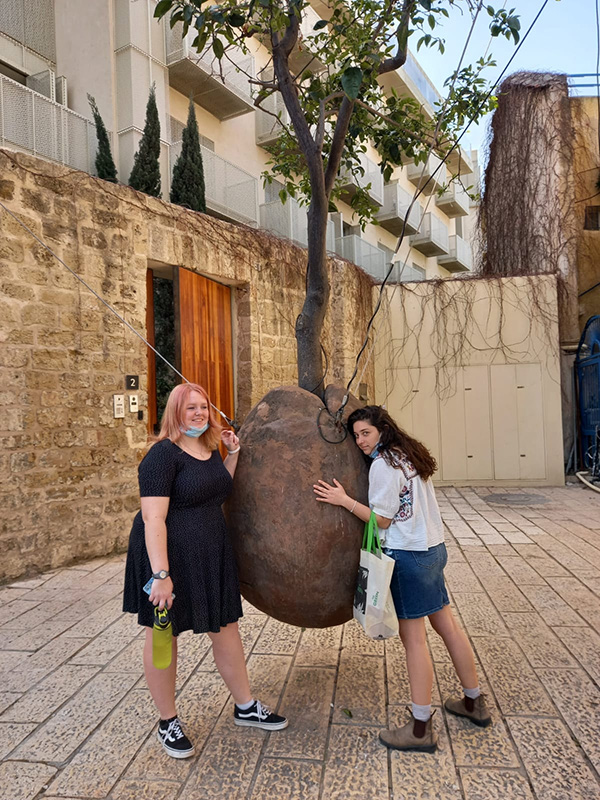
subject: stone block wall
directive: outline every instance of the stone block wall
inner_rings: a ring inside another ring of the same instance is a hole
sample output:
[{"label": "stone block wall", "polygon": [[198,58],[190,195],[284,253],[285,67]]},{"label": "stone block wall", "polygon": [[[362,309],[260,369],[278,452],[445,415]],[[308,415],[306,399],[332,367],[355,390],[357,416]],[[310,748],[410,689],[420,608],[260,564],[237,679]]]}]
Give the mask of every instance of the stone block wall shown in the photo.
[{"label": "stone block wall", "polygon": [[[1,472],[0,581],[125,548],[133,514],[138,510],[137,465],[147,442],[146,422],[127,412],[124,419],[113,419],[112,394],[125,392],[125,374],[140,375],[139,406],[147,412],[147,347],[21,225],[0,206],[0,466]],[[146,268],[176,264],[231,285],[234,291],[234,337],[236,380],[236,416],[240,421],[268,389],[297,382],[294,324],[304,298],[306,251],[268,234],[197,214],[75,171],[22,154],[0,150],[0,201],[142,335],[146,334]],[[352,264],[330,260],[332,292],[323,340],[330,365],[326,383],[348,381],[372,310],[372,281]],[[373,398],[372,364],[362,378]]]}]

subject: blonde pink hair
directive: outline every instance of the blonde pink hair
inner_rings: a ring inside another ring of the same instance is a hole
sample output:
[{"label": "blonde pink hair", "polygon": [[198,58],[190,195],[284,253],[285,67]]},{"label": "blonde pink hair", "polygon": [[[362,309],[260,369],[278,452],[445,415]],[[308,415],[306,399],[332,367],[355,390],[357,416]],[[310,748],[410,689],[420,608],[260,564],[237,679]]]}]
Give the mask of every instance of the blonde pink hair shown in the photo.
[{"label": "blonde pink hair", "polygon": [[175,442],[183,435],[181,429],[185,427],[184,418],[184,412],[189,400],[190,394],[195,391],[202,395],[208,404],[209,416],[209,427],[201,438],[203,443],[211,450],[216,450],[220,444],[222,428],[217,413],[212,406],[207,392],[202,386],[192,383],[183,383],[178,385],[171,391],[162,417],[160,431],[155,441],[160,441],[167,438]]}]

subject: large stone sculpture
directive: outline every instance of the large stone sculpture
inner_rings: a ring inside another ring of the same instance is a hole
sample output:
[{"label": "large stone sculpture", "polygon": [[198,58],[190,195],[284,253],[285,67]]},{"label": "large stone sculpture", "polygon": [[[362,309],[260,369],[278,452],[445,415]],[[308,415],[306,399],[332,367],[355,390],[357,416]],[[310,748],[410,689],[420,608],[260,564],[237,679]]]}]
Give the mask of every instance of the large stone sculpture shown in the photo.
[{"label": "large stone sculpture", "polygon": [[[296,386],[273,389],[251,411],[239,432],[242,445],[233,492],[227,506],[227,514],[238,563],[242,594],[253,605],[277,619],[297,626],[322,627],[340,624],[351,618],[354,593],[364,524],[344,508],[316,502],[313,487],[318,478],[339,480],[351,496],[363,503],[367,501],[367,466],[350,433],[342,442],[330,443],[325,439],[340,440],[340,433],[320,398]],[[341,405],[342,391],[329,386],[324,397],[329,409],[335,411]],[[360,404],[352,398],[346,407],[344,417]]]}]

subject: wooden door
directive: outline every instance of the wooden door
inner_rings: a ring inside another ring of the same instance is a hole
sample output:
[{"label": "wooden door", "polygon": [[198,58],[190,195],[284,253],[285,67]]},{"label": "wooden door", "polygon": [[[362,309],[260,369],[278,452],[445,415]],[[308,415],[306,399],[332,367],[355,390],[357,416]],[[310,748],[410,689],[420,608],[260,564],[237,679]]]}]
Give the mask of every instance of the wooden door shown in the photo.
[{"label": "wooden door", "polygon": [[175,285],[174,289],[176,317],[177,349],[179,356],[179,371],[191,382],[198,383],[206,389],[213,404],[231,418],[235,417],[232,340],[231,292],[230,288],[181,267],[174,271]]}]

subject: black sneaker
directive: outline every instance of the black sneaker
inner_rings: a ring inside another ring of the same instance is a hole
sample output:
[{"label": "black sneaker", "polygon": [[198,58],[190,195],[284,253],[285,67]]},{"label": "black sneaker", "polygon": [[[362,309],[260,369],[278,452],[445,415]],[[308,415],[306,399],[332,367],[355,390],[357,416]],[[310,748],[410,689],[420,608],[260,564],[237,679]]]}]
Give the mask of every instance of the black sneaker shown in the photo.
[{"label": "black sneaker", "polygon": [[175,717],[169,720],[160,721],[157,733],[157,737],[168,755],[174,758],[187,758],[193,756],[195,751],[194,747],[183,731],[179,719]]},{"label": "black sneaker", "polygon": [[257,727],[266,730],[280,730],[288,727],[288,720],[284,717],[271,712],[269,708],[264,705],[258,700],[255,700],[251,707],[245,710],[240,709],[236,704],[234,708],[234,723],[240,726]]}]

